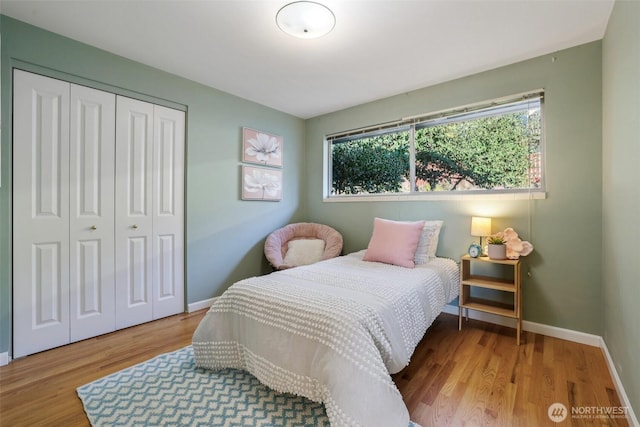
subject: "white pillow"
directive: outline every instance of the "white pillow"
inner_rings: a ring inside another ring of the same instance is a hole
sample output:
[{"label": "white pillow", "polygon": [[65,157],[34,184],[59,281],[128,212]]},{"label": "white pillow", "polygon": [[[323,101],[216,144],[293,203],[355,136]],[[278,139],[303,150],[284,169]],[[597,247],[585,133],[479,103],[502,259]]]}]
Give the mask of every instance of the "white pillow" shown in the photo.
[{"label": "white pillow", "polygon": [[436,257],[436,253],[438,244],[440,230],[443,224],[443,220],[427,220],[424,224],[422,232],[415,255],[414,260],[415,264],[424,264]]},{"label": "white pillow", "polygon": [[325,245],[325,241],[321,239],[299,239],[288,242],[288,248],[284,260],[284,264],[295,266],[308,265],[320,261],[324,253]]}]

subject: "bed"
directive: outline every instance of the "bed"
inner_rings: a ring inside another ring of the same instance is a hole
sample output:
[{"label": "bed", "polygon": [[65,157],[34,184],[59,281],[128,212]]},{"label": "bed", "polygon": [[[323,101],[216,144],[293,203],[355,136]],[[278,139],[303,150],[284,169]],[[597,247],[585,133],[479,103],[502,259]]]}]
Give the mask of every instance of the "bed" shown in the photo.
[{"label": "bed", "polygon": [[433,257],[412,269],[379,262],[365,261],[365,250],[344,256],[237,282],[216,300],[195,331],[193,341],[196,365],[209,369],[235,368],[248,371],[273,390],[305,396],[314,401],[324,403],[331,426],[365,426],[408,427],[409,415],[401,396],[390,375],[398,372],[408,365],[412,353],[428,328],[447,303],[458,297],[459,271],[455,262],[449,259]]}]

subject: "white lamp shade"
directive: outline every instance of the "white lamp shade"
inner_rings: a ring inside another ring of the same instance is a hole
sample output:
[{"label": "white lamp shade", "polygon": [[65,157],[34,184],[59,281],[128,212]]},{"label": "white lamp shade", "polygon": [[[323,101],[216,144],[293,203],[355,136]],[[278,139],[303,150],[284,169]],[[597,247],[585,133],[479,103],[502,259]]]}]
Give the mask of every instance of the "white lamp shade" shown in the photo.
[{"label": "white lamp shade", "polygon": [[471,224],[471,235],[474,236],[482,237],[491,235],[491,218],[485,217],[472,217]]},{"label": "white lamp shade", "polygon": [[322,4],[311,1],[296,1],[283,6],[278,12],[276,16],[276,21],[279,28],[286,33],[296,37],[308,39],[317,38],[327,34],[334,28],[336,20],[332,11]]}]

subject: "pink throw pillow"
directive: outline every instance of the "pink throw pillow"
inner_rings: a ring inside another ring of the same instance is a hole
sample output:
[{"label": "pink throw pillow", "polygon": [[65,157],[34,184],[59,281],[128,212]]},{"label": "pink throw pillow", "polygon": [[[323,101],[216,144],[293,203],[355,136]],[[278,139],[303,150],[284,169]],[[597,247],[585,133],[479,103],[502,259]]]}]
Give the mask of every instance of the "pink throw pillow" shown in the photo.
[{"label": "pink throw pillow", "polygon": [[410,268],[415,268],[414,257],[420,238],[425,221],[407,222],[402,222],[376,218],[375,217],[373,233],[366,251],[363,260],[380,262]]}]

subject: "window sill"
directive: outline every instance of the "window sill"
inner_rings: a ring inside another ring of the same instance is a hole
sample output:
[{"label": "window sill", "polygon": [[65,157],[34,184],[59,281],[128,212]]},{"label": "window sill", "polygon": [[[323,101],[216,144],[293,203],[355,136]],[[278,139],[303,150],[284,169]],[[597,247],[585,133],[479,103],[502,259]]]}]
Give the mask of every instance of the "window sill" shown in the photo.
[{"label": "window sill", "polygon": [[323,202],[333,203],[348,202],[387,202],[410,201],[454,201],[461,200],[465,201],[474,200],[492,201],[509,200],[530,200],[528,199],[539,200],[546,199],[546,192],[537,190],[529,192],[512,192],[506,193],[488,192],[480,194],[474,193],[453,193],[447,192],[389,195],[376,195],[334,196],[324,197]]}]

